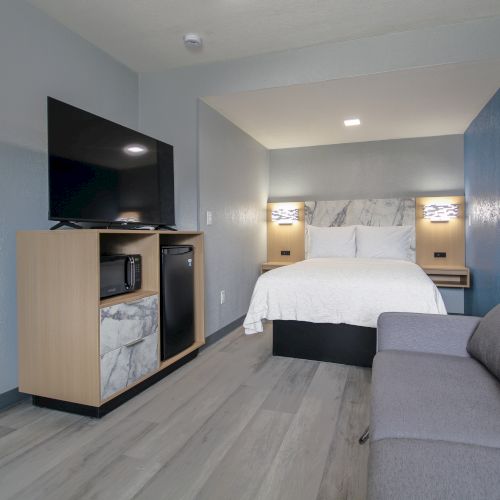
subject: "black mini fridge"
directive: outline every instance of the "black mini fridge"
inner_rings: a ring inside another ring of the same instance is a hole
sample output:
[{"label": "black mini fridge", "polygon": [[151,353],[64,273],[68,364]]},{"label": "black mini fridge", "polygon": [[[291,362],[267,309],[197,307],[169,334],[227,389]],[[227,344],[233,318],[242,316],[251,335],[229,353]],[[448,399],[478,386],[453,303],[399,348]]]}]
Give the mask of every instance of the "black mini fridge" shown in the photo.
[{"label": "black mini fridge", "polygon": [[161,360],[165,360],[179,353],[193,344],[195,339],[194,332],[194,263],[192,246],[161,246],[161,253]]}]

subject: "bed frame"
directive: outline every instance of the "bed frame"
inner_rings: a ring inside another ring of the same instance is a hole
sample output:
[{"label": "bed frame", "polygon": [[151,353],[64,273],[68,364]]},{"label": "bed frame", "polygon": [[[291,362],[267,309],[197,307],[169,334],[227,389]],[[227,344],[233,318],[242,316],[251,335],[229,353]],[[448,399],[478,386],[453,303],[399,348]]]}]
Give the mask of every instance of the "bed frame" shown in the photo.
[{"label": "bed frame", "polygon": [[315,323],[301,321],[283,320],[274,320],[273,325],[273,355],[338,363],[366,367],[371,367],[376,350],[376,328],[363,327],[345,324]]}]

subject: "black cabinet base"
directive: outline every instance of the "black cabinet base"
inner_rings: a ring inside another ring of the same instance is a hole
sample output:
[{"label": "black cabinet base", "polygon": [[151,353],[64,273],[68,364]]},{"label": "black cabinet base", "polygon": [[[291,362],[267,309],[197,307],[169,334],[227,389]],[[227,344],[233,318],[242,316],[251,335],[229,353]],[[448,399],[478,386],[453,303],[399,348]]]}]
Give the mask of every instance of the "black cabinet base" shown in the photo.
[{"label": "black cabinet base", "polygon": [[301,321],[275,320],[273,324],[273,355],[306,359],[366,367],[371,367],[376,350],[376,329],[345,324],[314,323]]},{"label": "black cabinet base", "polygon": [[150,377],[99,407],[92,406],[75,403],[39,396],[32,396],[32,401],[33,405],[82,415],[91,417],[100,418],[143,391],[166,376],[198,356],[198,350],[196,350],[171,365],[156,373]]}]

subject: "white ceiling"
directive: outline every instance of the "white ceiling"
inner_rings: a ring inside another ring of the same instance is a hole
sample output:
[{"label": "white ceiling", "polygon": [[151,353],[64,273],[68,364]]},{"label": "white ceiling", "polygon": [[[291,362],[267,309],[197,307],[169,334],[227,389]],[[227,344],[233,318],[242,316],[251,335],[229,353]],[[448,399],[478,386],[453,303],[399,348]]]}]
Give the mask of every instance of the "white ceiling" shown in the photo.
[{"label": "white ceiling", "polygon": [[[367,1],[343,0],[27,0],[54,18],[131,68],[139,72],[156,71],[166,68],[218,61],[323,43],[462,22],[473,19],[500,15],[500,2],[496,0],[374,0]],[[202,35],[205,47],[199,52],[188,51],[182,44],[182,34],[195,31]]]},{"label": "white ceiling", "polygon": [[[266,147],[272,149],[310,146],[329,144],[457,134],[463,133],[473,119],[500,86],[500,60],[476,63],[448,65],[329,81],[321,83],[285,87],[204,98],[206,102]],[[361,126],[346,128],[343,124],[343,119],[359,116],[362,122]]]}]

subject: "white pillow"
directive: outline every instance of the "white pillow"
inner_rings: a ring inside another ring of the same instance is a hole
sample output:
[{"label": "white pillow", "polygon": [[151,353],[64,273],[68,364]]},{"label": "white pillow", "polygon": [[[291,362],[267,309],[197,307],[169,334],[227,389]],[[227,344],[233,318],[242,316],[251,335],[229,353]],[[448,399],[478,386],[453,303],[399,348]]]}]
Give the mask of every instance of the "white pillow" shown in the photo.
[{"label": "white pillow", "polygon": [[354,226],[338,227],[320,227],[307,225],[306,228],[306,258],[333,257],[356,257],[356,249],[355,230]]},{"label": "white pillow", "polygon": [[356,257],[365,258],[377,258],[407,260],[411,260],[410,248],[414,229],[412,226],[366,226],[358,225],[356,228]]}]

